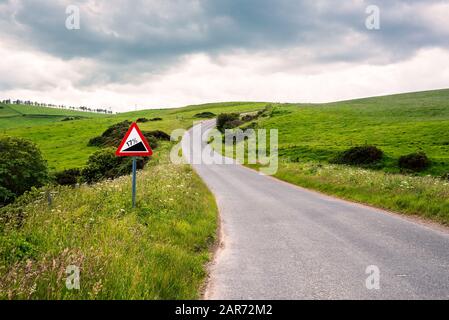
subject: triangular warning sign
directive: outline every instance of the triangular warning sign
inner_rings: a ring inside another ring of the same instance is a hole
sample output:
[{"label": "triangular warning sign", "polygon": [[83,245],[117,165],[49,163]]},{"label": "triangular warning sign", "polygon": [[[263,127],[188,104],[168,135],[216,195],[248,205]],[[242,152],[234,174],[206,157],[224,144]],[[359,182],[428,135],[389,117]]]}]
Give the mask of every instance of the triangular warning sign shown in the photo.
[{"label": "triangular warning sign", "polygon": [[116,156],[152,156],[153,152],[147,140],[140,130],[136,123],[132,123],[132,124],[121,143],[116,152]]}]

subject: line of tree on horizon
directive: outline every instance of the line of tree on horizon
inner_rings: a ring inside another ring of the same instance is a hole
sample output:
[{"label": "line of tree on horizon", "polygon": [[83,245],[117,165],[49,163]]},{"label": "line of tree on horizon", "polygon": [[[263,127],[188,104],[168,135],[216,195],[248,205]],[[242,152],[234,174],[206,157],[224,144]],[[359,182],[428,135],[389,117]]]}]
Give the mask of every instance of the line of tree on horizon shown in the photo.
[{"label": "line of tree on horizon", "polygon": [[46,107],[62,109],[78,111],[87,112],[101,113],[108,114],[113,114],[113,111],[109,109],[105,108],[92,108],[84,106],[77,107],[61,105],[57,105],[49,103],[34,102],[29,100],[26,101],[18,100],[7,99],[0,101],[4,104],[25,105],[33,106]]}]

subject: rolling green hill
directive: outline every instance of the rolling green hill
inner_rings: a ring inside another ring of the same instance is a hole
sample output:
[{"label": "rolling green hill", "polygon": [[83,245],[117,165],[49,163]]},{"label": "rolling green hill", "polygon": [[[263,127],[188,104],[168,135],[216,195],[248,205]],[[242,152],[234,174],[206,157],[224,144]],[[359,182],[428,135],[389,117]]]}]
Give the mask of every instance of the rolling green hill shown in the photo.
[{"label": "rolling green hill", "polygon": [[86,112],[64,109],[46,107],[26,105],[4,104],[0,103],[0,132],[5,133],[7,129],[22,127],[27,127],[55,123],[53,122],[58,122],[67,117],[77,117],[82,119],[103,117],[106,115],[90,112]]},{"label": "rolling green hill", "polygon": [[[169,162],[170,143],[162,143],[144,170],[138,173],[138,200],[136,209],[130,209],[130,177],[125,177],[92,185],[83,185],[78,188],[62,187],[50,187],[35,191],[0,211],[0,299],[194,299],[200,297],[202,284],[206,274],[205,266],[210,257],[210,250],[215,241],[217,222],[217,210],[214,199],[204,184],[188,165],[174,165]],[[195,114],[206,110],[215,112],[257,110],[266,105],[259,103],[238,103],[194,106],[184,109],[149,110],[70,121],[58,121],[43,123],[39,121],[29,121],[25,126],[5,118],[0,121],[6,129],[2,134],[29,138],[39,146],[53,170],[83,166],[88,158],[97,148],[87,147],[88,139],[100,135],[109,125],[125,120],[160,117],[162,121],[141,123],[140,127],[145,130],[163,130],[170,133],[173,129],[190,127],[195,119]],[[68,291],[62,278],[68,265],[78,265],[82,274],[81,291]],[[53,195],[52,206],[47,203],[46,194],[51,191]],[[20,228],[14,223],[19,220]]]},{"label": "rolling green hill", "polygon": [[[440,90],[370,98],[324,104],[275,104],[268,116],[257,119],[257,128],[279,129],[279,168],[275,176],[288,182],[354,201],[370,204],[378,207],[427,218],[449,225],[449,90]],[[333,160],[338,153],[352,147],[366,144],[375,145],[385,152],[384,161],[369,169],[352,166],[332,164]],[[426,153],[432,162],[431,167],[419,173],[402,172],[398,164],[399,157],[417,151]]]},{"label": "rolling green hill", "polygon": [[[115,123],[125,120],[133,121],[143,117],[147,118],[162,117],[162,121],[142,123],[138,125],[144,130],[162,130],[168,133],[175,129],[190,127],[195,119],[194,115],[205,110],[217,113],[224,111],[228,112],[241,111],[250,111],[263,108],[264,103],[226,103],[224,104],[211,104],[200,106],[191,106],[186,108],[151,110],[123,113],[115,115],[105,115],[47,108],[34,107],[14,106],[10,108],[1,109],[0,120],[0,135],[19,136],[33,141],[38,145],[49,165],[50,169],[54,171],[84,166],[88,157],[98,148],[86,146],[90,139],[101,134],[106,128]],[[83,116],[81,120],[67,121],[60,121],[67,116]],[[24,113],[29,112],[27,117],[19,116],[14,110]],[[36,110],[41,110],[39,114],[47,116],[34,117]],[[7,117],[6,114],[15,115],[14,117]],[[35,113],[31,114],[30,109]]]},{"label": "rolling green hill", "polygon": [[[130,209],[130,177],[77,187],[45,187],[22,197],[16,203],[0,209],[0,299],[199,299],[206,274],[205,265],[210,258],[210,249],[216,238],[217,210],[213,197],[204,184],[188,165],[171,165],[168,155],[172,144],[163,142],[146,168],[138,174],[138,208]],[[190,127],[196,119],[195,113],[251,112],[272,106],[268,115],[257,120],[257,127],[278,129],[280,162],[276,177],[292,183],[352,200],[423,217],[449,225],[449,181],[437,177],[449,171],[449,89],[322,104],[276,104],[239,102],[208,104],[176,109],[148,110],[112,115],[80,113],[63,110],[20,106],[0,106],[0,135],[20,136],[32,140],[38,145],[53,171],[83,166],[88,158],[97,148],[87,146],[89,139],[99,135],[110,125],[125,120],[159,117],[163,120],[138,124],[144,130],[162,130],[168,133],[175,129]],[[333,164],[329,161],[340,151],[364,143],[378,145],[387,154],[383,165],[375,170]],[[400,174],[396,163],[399,156],[417,150],[425,151],[435,163],[431,168],[417,176]],[[63,276],[68,265],[79,265],[82,274],[81,291],[66,290]],[[51,205],[46,201],[48,192],[54,193]],[[78,120],[60,121],[71,116],[82,116]]]},{"label": "rolling green hill", "polygon": [[273,117],[265,118],[259,122],[260,127],[279,129],[280,156],[285,160],[298,161],[322,161],[326,162],[334,157],[338,152],[357,145],[370,144],[380,147],[386,153],[386,162],[383,169],[388,172],[399,172],[397,161],[399,156],[418,151],[424,151],[434,162],[433,166],[423,174],[440,175],[449,172],[449,90],[433,91],[380,97],[316,105],[280,105],[274,108]]}]

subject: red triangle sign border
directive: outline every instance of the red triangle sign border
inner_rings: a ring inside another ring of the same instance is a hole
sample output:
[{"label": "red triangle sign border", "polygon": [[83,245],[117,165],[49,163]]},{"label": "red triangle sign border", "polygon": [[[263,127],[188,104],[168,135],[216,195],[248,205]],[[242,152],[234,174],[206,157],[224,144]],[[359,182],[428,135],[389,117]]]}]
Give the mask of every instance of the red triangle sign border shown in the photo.
[{"label": "red triangle sign border", "polygon": [[[142,133],[137,124],[134,121],[128,130],[120,144],[120,145],[116,151],[116,156],[152,156],[153,152],[147,140],[143,134]],[[122,149],[124,145],[127,141],[129,136],[133,130],[134,128],[142,140],[142,141],[147,150],[148,151],[142,152],[143,151],[135,152],[121,152]]]}]

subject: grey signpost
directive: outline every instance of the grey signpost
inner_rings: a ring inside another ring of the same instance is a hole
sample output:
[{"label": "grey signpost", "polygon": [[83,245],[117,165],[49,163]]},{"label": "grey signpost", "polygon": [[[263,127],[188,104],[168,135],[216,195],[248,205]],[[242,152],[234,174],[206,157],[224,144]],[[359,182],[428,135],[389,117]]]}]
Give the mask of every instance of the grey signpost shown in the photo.
[{"label": "grey signpost", "polygon": [[136,157],[133,157],[132,164],[132,207],[135,208],[136,204],[136,181],[137,159]]},{"label": "grey signpost", "polygon": [[140,130],[136,123],[132,123],[132,124],[122,141],[116,152],[116,156],[132,157],[132,208],[136,208],[136,181],[137,161],[137,157],[141,156],[145,157],[152,156],[153,152],[147,140]]}]

